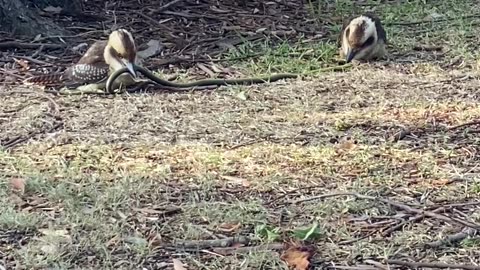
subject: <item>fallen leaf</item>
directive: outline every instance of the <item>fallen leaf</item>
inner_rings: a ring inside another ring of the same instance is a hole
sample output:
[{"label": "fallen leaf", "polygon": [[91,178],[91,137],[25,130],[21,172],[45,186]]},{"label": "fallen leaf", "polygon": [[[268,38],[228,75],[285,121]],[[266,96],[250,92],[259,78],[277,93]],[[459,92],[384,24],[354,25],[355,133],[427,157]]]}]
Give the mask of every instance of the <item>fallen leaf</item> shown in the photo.
[{"label": "fallen leaf", "polygon": [[181,261],[177,259],[172,259],[174,268],[174,270],[187,270],[183,265]]},{"label": "fallen leaf", "polygon": [[47,12],[54,14],[60,14],[62,10],[62,8],[60,7],[47,6],[47,7],[43,9],[46,13]]},{"label": "fallen leaf", "polygon": [[240,92],[237,94],[237,97],[241,100],[245,100],[243,101],[247,100],[247,97],[244,91]]},{"label": "fallen leaf", "polygon": [[47,245],[42,245],[40,249],[42,249],[40,250],[46,254],[51,255],[57,254],[59,249],[58,248],[56,245],[52,244],[45,244]]},{"label": "fallen leaf", "polygon": [[241,225],[241,223],[234,224],[230,223],[224,223],[219,225],[219,230],[223,232],[233,232],[239,229]]},{"label": "fallen leaf", "polygon": [[150,40],[147,44],[147,48],[143,50],[137,52],[138,56],[141,58],[145,59],[151,57],[155,55],[162,50],[162,46],[159,40]]},{"label": "fallen leaf", "polygon": [[225,71],[221,69],[221,68],[214,64],[211,64],[210,66],[213,71],[217,73],[221,73]]},{"label": "fallen leaf", "polygon": [[288,249],[282,254],[281,259],[286,262],[287,265],[291,267],[295,267],[296,270],[307,270],[310,264],[309,260],[313,254],[313,252],[310,248],[304,247],[297,247],[293,246]]},{"label": "fallen leaf", "polygon": [[197,66],[211,77],[215,77],[215,73],[204,65],[205,64],[199,63],[197,63]]},{"label": "fallen leaf", "polygon": [[347,141],[344,141],[339,144],[338,144],[337,148],[341,150],[348,150],[346,151],[354,149],[356,147],[355,143],[350,140],[345,140]]},{"label": "fallen leaf", "polygon": [[58,230],[42,229],[37,230],[43,234],[43,235],[48,236],[62,237],[66,238],[70,238],[69,234],[67,230]]},{"label": "fallen leaf", "polygon": [[22,193],[20,194],[24,194],[25,190],[25,183],[26,183],[25,179],[21,178],[12,178],[10,181],[10,186],[13,190]]},{"label": "fallen leaf", "polygon": [[72,51],[75,52],[79,52],[85,48],[89,47],[88,46],[88,44],[86,43],[81,43],[71,48]]},{"label": "fallen leaf", "polygon": [[255,228],[255,234],[256,234],[265,238],[269,241],[273,241],[277,240],[280,236],[280,232],[279,234],[280,229],[275,227],[272,227],[265,224],[260,224],[262,225],[257,225]]},{"label": "fallen leaf", "polygon": [[29,62],[23,59],[19,59],[13,58],[15,62],[21,66],[22,68],[19,70],[26,71],[24,70],[29,70],[30,68],[29,64],[27,63]]},{"label": "fallen leaf", "polygon": [[293,234],[299,239],[303,241],[317,238],[317,237],[321,236],[321,231],[318,227],[318,223],[316,221],[311,227],[303,228],[294,230]]}]

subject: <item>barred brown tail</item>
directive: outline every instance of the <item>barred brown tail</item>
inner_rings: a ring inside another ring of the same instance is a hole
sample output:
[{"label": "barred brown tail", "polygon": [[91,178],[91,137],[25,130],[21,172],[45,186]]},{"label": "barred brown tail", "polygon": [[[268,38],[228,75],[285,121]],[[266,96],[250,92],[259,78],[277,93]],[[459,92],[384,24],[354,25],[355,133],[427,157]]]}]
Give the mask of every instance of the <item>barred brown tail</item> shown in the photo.
[{"label": "barred brown tail", "polygon": [[57,74],[48,74],[35,76],[28,78],[23,81],[26,84],[31,84],[44,85],[60,83],[62,80],[63,74],[59,73],[55,73]]}]

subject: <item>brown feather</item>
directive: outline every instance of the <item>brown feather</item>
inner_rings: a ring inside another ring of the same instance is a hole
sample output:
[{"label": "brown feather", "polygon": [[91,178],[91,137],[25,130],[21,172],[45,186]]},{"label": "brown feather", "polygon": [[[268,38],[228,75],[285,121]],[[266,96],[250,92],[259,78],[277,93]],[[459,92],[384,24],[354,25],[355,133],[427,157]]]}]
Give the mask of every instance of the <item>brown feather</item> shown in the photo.
[{"label": "brown feather", "polygon": [[52,74],[47,74],[35,76],[25,79],[23,83],[27,84],[48,85],[61,83],[63,79],[63,73],[56,73]]},{"label": "brown feather", "polygon": [[350,35],[348,36],[348,40],[351,47],[354,48],[360,48],[362,45],[362,38],[363,38],[366,27],[366,23],[363,21],[361,24],[354,28],[350,30]]}]

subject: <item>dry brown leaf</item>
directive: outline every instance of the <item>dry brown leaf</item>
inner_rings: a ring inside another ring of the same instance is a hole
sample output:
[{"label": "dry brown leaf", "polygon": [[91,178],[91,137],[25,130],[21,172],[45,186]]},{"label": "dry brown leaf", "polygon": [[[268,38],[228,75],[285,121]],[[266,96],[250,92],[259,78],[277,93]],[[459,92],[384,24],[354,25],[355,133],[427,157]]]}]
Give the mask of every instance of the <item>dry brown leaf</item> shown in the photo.
[{"label": "dry brown leaf", "polygon": [[172,259],[174,268],[174,270],[187,270],[183,265],[183,264],[180,260],[176,259]]},{"label": "dry brown leaf", "polygon": [[163,46],[159,40],[155,40],[151,39],[145,46],[147,47],[143,50],[137,52],[139,53],[137,53],[140,57],[141,58],[145,59],[153,56],[160,52],[163,48]]},{"label": "dry brown leaf", "polygon": [[24,194],[25,190],[25,183],[26,183],[25,179],[21,178],[12,178],[10,181],[10,186],[13,190],[22,194]]},{"label": "dry brown leaf", "polygon": [[235,224],[229,223],[224,223],[220,225],[219,226],[219,230],[223,232],[232,232],[236,231],[240,228],[241,224],[239,223]]},{"label": "dry brown leaf", "polygon": [[221,69],[221,68],[214,64],[211,64],[210,66],[213,71],[217,73],[221,73],[225,71]]},{"label": "dry brown leaf", "polygon": [[13,58],[16,63],[21,66],[21,69],[19,70],[26,71],[24,70],[29,70],[30,68],[29,64],[27,63],[29,62],[23,59],[21,59]]},{"label": "dry brown leaf", "polygon": [[431,184],[432,184],[433,187],[442,187],[452,183],[452,180],[450,179],[439,179],[437,180],[433,180]]},{"label": "dry brown leaf", "polygon": [[199,63],[197,63],[197,66],[211,77],[215,77],[215,73],[204,65],[205,64]]},{"label": "dry brown leaf", "polygon": [[310,257],[313,255],[313,251],[311,249],[304,247],[291,247],[288,249],[282,254],[281,259],[286,262],[286,264],[290,267],[294,267],[294,269],[299,270],[307,270],[309,266],[310,262],[309,261]]},{"label": "dry brown leaf", "polygon": [[338,148],[342,150],[351,150],[355,148],[357,146],[350,140],[348,140],[343,142],[338,145]]}]

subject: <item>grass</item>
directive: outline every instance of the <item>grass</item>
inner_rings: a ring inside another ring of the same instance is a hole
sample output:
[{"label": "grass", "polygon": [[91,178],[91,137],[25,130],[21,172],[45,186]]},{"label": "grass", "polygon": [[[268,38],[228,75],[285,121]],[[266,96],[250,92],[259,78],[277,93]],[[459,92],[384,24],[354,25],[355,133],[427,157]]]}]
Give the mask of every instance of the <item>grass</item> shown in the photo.
[{"label": "grass", "polygon": [[[476,18],[456,18],[456,14],[469,15],[477,4],[472,1],[404,1],[399,4],[378,4],[377,11],[383,19],[390,38],[393,58],[388,61],[358,65],[343,73],[316,74],[316,78],[245,87],[230,87],[207,93],[198,92],[128,95],[109,98],[72,96],[53,98],[61,111],[52,110],[51,101],[13,94],[1,96],[5,108],[0,116],[2,138],[12,138],[63,121],[63,130],[38,136],[10,150],[0,151],[0,263],[16,269],[74,268],[131,269],[141,266],[150,269],[171,267],[171,258],[178,258],[193,269],[288,269],[277,251],[270,249],[220,256],[221,249],[183,247],[181,243],[245,236],[255,240],[254,246],[274,241],[301,241],[298,232],[318,224],[317,240],[307,239],[304,243],[315,245],[317,252],[311,262],[319,267],[332,264],[353,265],[359,263],[359,258],[418,258],[418,246],[461,230],[457,225],[429,219],[407,224],[389,236],[381,236],[381,230],[393,226],[403,212],[382,203],[345,197],[335,197],[301,203],[291,203],[302,198],[337,192],[355,192],[388,198],[421,207],[474,200],[480,192],[476,163],[479,141],[475,125],[451,132],[446,128],[479,118],[476,80],[464,75],[474,74],[477,55],[475,47]],[[336,64],[335,34],[339,31],[337,18],[354,11],[353,1],[336,1],[336,5],[313,2],[308,6],[312,14],[334,18],[336,25],[324,23],[331,35],[311,42],[264,41],[247,43],[226,55],[234,64],[244,74],[263,74],[275,72],[310,72]],[[478,253],[478,238],[466,238],[460,245],[422,251],[423,260],[462,264],[469,262],[468,257]],[[447,213],[480,222],[475,205]],[[435,13],[452,19],[443,22],[400,25],[394,23],[421,21]],[[445,53],[412,51],[414,45],[443,45]],[[13,191],[9,184],[13,177],[23,178],[26,184],[24,194]],[[390,138],[405,127],[411,130],[411,135],[394,142]],[[453,63],[454,58],[465,62],[462,66]],[[462,176],[462,181],[449,181]],[[377,2],[367,1],[365,7]]]}]

